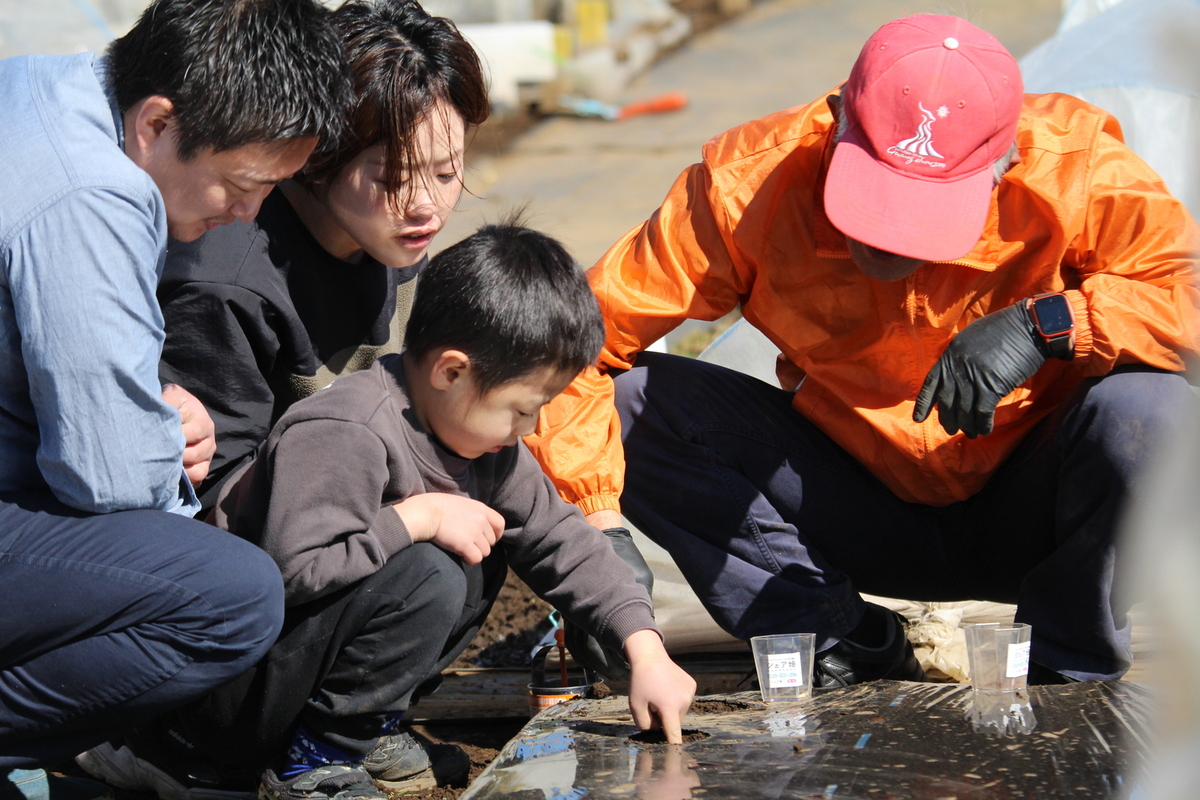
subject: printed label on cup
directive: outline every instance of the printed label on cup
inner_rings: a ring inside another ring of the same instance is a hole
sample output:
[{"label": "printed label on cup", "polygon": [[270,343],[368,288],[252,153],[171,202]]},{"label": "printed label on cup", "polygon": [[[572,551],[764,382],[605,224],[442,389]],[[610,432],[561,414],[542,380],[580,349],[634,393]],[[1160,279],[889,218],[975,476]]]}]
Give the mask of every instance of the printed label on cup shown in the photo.
[{"label": "printed label on cup", "polygon": [[785,653],[767,655],[768,667],[768,682],[770,688],[795,687],[802,686],[804,682],[804,677],[801,671],[800,658],[799,653]]},{"label": "printed label on cup", "polygon": [[1012,678],[1028,675],[1030,656],[1030,642],[1023,642],[1009,645],[1007,651],[1007,661],[1005,677]]}]

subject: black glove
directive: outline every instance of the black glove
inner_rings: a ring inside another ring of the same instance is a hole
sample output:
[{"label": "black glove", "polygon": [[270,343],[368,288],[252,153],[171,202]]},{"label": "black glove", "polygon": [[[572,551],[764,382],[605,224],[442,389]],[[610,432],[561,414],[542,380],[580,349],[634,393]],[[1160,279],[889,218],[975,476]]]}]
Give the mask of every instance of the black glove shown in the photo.
[{"label": "black glove", "polygon": [[961,430],[969,439],[992,432],[994,412],[999,401],[1035,374],[1047,357],[1024,302],[1021,302],[979,318],[962,330],[949,344],[927,376],[917,398],[913,416],[914,422],[923,422],[929,415],[934,404],[938,406],[939,421],[949,435]]},{"label": "black glove", "polygon": [[[574,660],[607,679],[623,679],[629,676],[629,665],[622,651],[606,647],[583,629],[567,621],[564,626],[565,643]],[[610,541],[616,554],[633,569],[636,581],[652,594],[653,574],[634,542],[628,529],[620,527],[603,530]]]}]

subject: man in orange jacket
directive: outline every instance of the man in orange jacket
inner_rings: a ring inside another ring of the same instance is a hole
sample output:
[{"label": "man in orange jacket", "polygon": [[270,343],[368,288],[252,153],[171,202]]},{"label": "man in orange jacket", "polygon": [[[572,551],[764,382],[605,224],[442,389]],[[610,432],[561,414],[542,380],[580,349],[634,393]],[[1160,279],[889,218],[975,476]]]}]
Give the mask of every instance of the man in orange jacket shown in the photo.
[{"label": "man in orange jacket", "polygon": [[[711,140],[650,219],[621,239],[588,274],[606,315],[607,342],[600,361],[544,413],[535,448],[562,495],[619,538],[620,510],[669,551],[717,623],[738,637],[800,630],[818,633],[817,680],[826,685],[920,675],[895,615],[861,600],[858,591],[926,600],[987,599],[1017,603],[1017,620],[1033,624],[1031,682],[1119,677],[1130,665],[1128,599],[1113,594],[1116,519],[1140,467],[1179,414],[1193,411],[1182,358],[1196,350],[1195,223],[1157,176],[1123,145],[1115,118],[1068,95],[1024,95],[1016,61],[993,37],[955,17],[916,15],[886,24],[867,42],[846,84],[827,97],[738,127]],[[736,308],[779,348],[780,389],[712,364],[639,352],[687,318],[714,320]]]}]

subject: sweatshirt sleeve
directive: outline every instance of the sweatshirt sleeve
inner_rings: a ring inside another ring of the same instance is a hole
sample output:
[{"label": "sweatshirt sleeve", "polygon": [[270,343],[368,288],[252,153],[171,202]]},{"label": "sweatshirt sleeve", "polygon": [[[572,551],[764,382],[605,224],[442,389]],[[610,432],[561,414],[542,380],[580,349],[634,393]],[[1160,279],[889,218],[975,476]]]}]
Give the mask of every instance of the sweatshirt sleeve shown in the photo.
[{"label": "sweatshirt sleeve", "polygon": [[709,165],[705,161],[689,167],[678,178],[661,206],[645,223],[626,234],[588,272],[589,281],[598,298],[606,325],[606,341],[596,369],[585,370],[571,386],[543,409],[536,436],[525,438],[562,498],[588,513],[606,509],[619,510],[619,497],[623,487],[624,462],[610,369],[630,369],[639,353],[688,319],[715,321],[737,307],[746,288],[727,235],[731,227],[726,217],[726,201],[713,181]]},{"label": "sweatshirt sleeve", "polygon": [[410,535],[390,504],[381,504],[389,479],[386,447],[378,436],[361,423],[323,418],[299,421],[284,429],[273,449],[266,452],[271,464],[255,464],[255,470],[267,469],[271,481],[260,545],[277,562],[283,576],[287,606],[307,602],[356,582],[378,570],[391,556],[412,544]]},{"label": "sweatshirt sleeve", "polygon": [[655,630],[650,597],[635,579],[632,569],[618,556],[603,533],[587,523],[579,509],[561,500],[527,448],[518,444],[514,467],[498,487],[492,506],[506,518],[505,553],[514,571],[540,596],[574,622],[593,632],[606,645],[620,649],[630,634],[646,629]]},{"label": "sweatshirt sleeve", "polygon": [[1076,359],[1087,359],[1089,374],[1105,374],[1123,363],[1141,363],[1178,372],[1184,369],[1182,355],[1197,352],[1197,315],[1200,310],[1200,293],[1195,284],[1195,253],[1200,240],[1196,225],[1183,204],[1170,194],[1155,173],[1108,131],[1100,133],[1093,147],[1091,193],[1076,269],[1082,283],[1077,291],[1067,291],[1077,315]]}]

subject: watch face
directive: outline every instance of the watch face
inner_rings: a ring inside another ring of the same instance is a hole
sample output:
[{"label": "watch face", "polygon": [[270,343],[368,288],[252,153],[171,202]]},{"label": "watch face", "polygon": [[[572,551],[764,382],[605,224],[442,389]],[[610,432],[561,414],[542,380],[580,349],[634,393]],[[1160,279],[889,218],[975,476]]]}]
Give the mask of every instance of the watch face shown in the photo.
[{"label": "watch face", "polygon": [[1046,297],[1039,298],[1034,301],[1034,311],[1039,329],[1045,336],[1053,336],[1070,331],[1073,327],[1073,323],[1068,299],[1061,295],[1054,295]]}]

